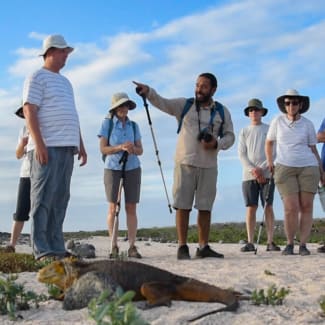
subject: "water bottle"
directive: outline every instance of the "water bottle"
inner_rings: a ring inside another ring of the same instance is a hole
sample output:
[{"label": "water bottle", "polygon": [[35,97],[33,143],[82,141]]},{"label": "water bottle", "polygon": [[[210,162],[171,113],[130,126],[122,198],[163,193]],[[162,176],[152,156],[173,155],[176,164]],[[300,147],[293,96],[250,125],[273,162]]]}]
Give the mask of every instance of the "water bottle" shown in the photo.
[{"label": "water bottle", "polygon": [[319,186],[318,189],[319,196],[323,211],[325,212],[325,185],[321,185],[323,186]]}]

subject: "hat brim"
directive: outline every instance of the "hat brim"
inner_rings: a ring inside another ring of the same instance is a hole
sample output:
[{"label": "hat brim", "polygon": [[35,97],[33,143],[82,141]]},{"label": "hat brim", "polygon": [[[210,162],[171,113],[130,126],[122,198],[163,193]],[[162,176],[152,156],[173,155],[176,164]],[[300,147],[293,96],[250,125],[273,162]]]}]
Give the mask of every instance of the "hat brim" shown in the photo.
[{"label": "hat brim", "polygon": [[21,118],[25,118],[24,115],[23,110],[23,106],[22,106],[18,108],[15,112],[16,115]]},{"label": "hat brim", "polygon": [[61,46],[63,47],[57,46],[52,46],[50,47],[49,47],[43,51],[44,52],[38,55],[40,56],[44,56],[50,48],[51,48],[66,49],[64,48],[68,49],[68,53],[70,54],[73,50],[74,52],[74,48],[69,46]]},{"label": "hat brim", "polygon": [[249,116],[249,109],[252,108],[256,108],[260,110],[263,110],[264,111],[262,115],[263,116],[264,116],[268,113],[268,109],[263,107],[264,108],[260,108],[255,106],[249,106],[245,108],[244,111],[245,115],[248,116]]},{"label": "hat brim", "polygon": [[302,103],[302,106],[299,112],[301,114],[306,113],[304,112],[308,111],[310,105],[310,101],[308,96],[294,95],[283,95],[277,98],[277,102],[278,106],[281,111],[282,112],[286,114],[287,112],[285,108],[284,101],[285,98],[299,98]]},{"label": "hat brim", "polygon": [[109,112],[113,112],[115,109],[123,104],[127,103],[129,107],[129,110],[132,110],[136,108],[136,103],[133,101],[129,99],[125,98],[122,98],[114,104],[109,110]]}]

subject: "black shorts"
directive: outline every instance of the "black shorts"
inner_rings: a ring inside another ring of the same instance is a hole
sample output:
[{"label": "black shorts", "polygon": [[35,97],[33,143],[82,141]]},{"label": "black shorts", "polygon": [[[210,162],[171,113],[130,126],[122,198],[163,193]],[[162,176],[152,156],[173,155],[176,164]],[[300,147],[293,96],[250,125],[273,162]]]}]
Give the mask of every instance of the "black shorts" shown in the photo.
[{"label": "black shorts", "polygon": [[274,184],[274,180],[272,179],[270,183],[269,181],[265,184],[260,184],[256,181],[255,180],[243,181],[242,183],[242,187],[243,195],[245,202],[246,206],[258,206],[259,201],[259,197],[260,198],[263,208],[267,193],[268,195],[267,199],[266,201],[268,205],[272,205],[273,203],[275,186]]},{"label": "black shorts", "polygon": [[13,219],[16,221],[28,221],[29,219],[30,203],[30,190],[31,186],[30,179],[29,177],[21,177],[19,181],[18,192],[17,196],[16,211],[13,215]]}]

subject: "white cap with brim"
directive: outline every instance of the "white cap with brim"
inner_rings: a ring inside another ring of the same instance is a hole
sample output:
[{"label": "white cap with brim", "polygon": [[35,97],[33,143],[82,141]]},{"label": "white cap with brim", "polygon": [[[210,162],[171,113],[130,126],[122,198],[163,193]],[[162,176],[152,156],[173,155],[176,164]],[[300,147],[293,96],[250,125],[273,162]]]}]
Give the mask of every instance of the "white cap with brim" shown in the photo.
[{"label": "white cap with brim", "polygon": [[112,113],[115,109],[123,104],[127,103],[129,107],[129,110],[136,108],[136,103],[129,99],[128,95],[127,94],[123,92],[121,92],[113,94],[111,102],[111,107],[109,108],[109,112]]},{"label": "white cap with brim", "polygon": [[69,46],[62,35],[51,35],[44,39],[43,43],[42,52],[39,56],[44,56],[49,49],[53,47],[62,49],[67,48],[69,51],[70,54],[74,49],[73,47]]}]

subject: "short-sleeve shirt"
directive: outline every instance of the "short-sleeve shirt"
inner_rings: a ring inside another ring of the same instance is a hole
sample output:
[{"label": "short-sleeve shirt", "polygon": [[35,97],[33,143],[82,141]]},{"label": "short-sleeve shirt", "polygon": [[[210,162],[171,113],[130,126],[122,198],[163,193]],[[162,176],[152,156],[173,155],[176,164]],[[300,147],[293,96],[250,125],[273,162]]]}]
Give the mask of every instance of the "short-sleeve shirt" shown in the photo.
[{"label": "short-sleeve shirt", "polygon": [[[135,132],[131,121],[127,118],[126,122],[124,126],[120,120],[114,116],[113,119],[113,127],[110,135],[109,142],[110,146],[116,146],[124,143],[127,141],[135,142],[141,140],[141,136],[140,131],[138,126],[135,122]],[[124,151],[119,151],[119,152],[112,154],[106,156],[104,164],[104,168],[114,170],[121,170],[123,165],[119,163]],[[140,161],[137,155],[129,154],[125,168],[125,170],[131,170],[140,167]],[[101,127],[98,133],[98,137],[108,138],[108,134],[110,122],[109,118],[105,118],[102,123]]]},{"label": "short-sleeve shirt", "polygon": [[291,167],[297,167],[318,166],[318,162],[314,154],[309,146],[318,144],[314,126],[310,120],[302,116],[297,120],[293,122],[286,117],[286,115],[282,114],[272,120],[270,126],[267,136],[267,140],[276,141],[276,158],[275,163]]}]

